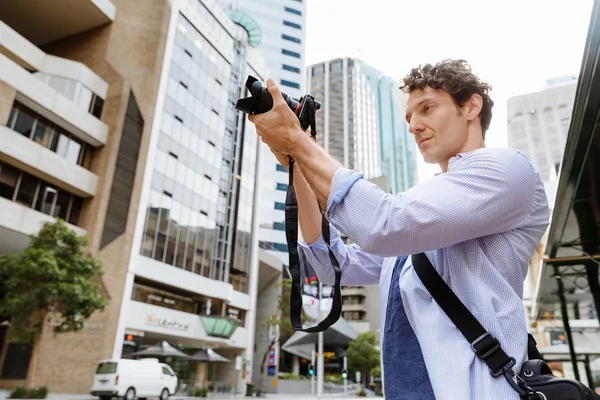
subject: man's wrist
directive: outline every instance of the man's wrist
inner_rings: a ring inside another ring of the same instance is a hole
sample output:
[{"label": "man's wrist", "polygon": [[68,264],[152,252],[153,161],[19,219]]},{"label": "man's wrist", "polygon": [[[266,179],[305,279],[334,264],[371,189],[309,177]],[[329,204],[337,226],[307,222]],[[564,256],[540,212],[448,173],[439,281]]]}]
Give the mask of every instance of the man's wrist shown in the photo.
[{"label": "man's wrist", "polygon": [[290,134],[291,139],[290,148],[290,156],[296,160],[301,160],[305,153],[308,147],[313,145],[313,142],[307,134],[300,129],[299,129],[291,135]]}]

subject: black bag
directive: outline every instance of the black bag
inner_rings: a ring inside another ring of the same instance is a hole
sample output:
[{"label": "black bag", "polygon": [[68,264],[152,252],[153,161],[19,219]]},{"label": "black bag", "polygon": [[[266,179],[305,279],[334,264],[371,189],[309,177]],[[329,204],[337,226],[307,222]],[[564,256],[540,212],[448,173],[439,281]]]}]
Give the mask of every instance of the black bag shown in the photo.
[{"label": "black bag", "polygon": [[493,335],[487,332],[447,285],[432,265],[424,252],[412,256],[413,265],[415,271],[424,285],[438,304],[470,343],[473,350],[489,367],[494,377],[504,376],[513,389],[520,395],[522,400],[599,400],[600,396],[579,381],[568,379],[559,378],[553,375],[546,362],[542,360],[533,337],[529,333],[528,354],[529,360],[524,363],[518,376],[513,370],[516,362],[514,358],[510,357],[503,351],[499,342]]}]

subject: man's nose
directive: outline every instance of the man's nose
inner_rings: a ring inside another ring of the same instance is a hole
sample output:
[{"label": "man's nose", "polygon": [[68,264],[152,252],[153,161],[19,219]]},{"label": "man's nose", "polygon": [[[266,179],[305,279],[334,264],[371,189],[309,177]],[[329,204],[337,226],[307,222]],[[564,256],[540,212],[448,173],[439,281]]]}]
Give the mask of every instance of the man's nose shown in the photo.
[{"label": "man's nose", "polygon": [[418,117],[413,117],[410,119],[409,128],[409,132],[412,134],[416,134],[424,131],[425,130],[424,126],[420,121]]}]

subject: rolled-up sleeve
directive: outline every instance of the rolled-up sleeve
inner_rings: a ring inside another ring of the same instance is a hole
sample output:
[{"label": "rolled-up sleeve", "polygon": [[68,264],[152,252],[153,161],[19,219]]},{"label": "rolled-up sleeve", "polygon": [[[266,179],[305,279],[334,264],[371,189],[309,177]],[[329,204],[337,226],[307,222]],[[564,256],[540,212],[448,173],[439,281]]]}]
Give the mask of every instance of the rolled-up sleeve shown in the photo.
[{"label": "rolled-up sleeve", "polygon": [[[337,229],[330,223],[330,245],[342,271],[342,286],[362,286],[378,284],[383,258],[366,253],[356,244],[347,245],[343,242]],[[302,251],[322,283],[327,284],[333,284],[335,276],[328,253],[327,245],[321,235],[317,240],[309,245],[303,240],[299,240],[299,251]],[[328,200],[328,208],[343,200],[348,192],[355,183],[362,179],[362,175],[354,171],[342,168],[337,170],[333,177],[331,194]]]}]

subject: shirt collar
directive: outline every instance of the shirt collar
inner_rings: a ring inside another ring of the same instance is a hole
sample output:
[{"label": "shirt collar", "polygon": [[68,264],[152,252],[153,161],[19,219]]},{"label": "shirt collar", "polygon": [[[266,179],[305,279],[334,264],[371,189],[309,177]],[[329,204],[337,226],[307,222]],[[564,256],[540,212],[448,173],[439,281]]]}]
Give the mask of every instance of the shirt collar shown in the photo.
[{"label": "shirt collar", "polygon": [[[448,171],[451,171],[458,161],[464,157],[464,156],[474,152],[478,150],[478,149],[468,152],[459,153],[455,156],[449,159],[448,166]],[[439,172],[434,175],[437,176],[443,174],[443,172]]]}]

